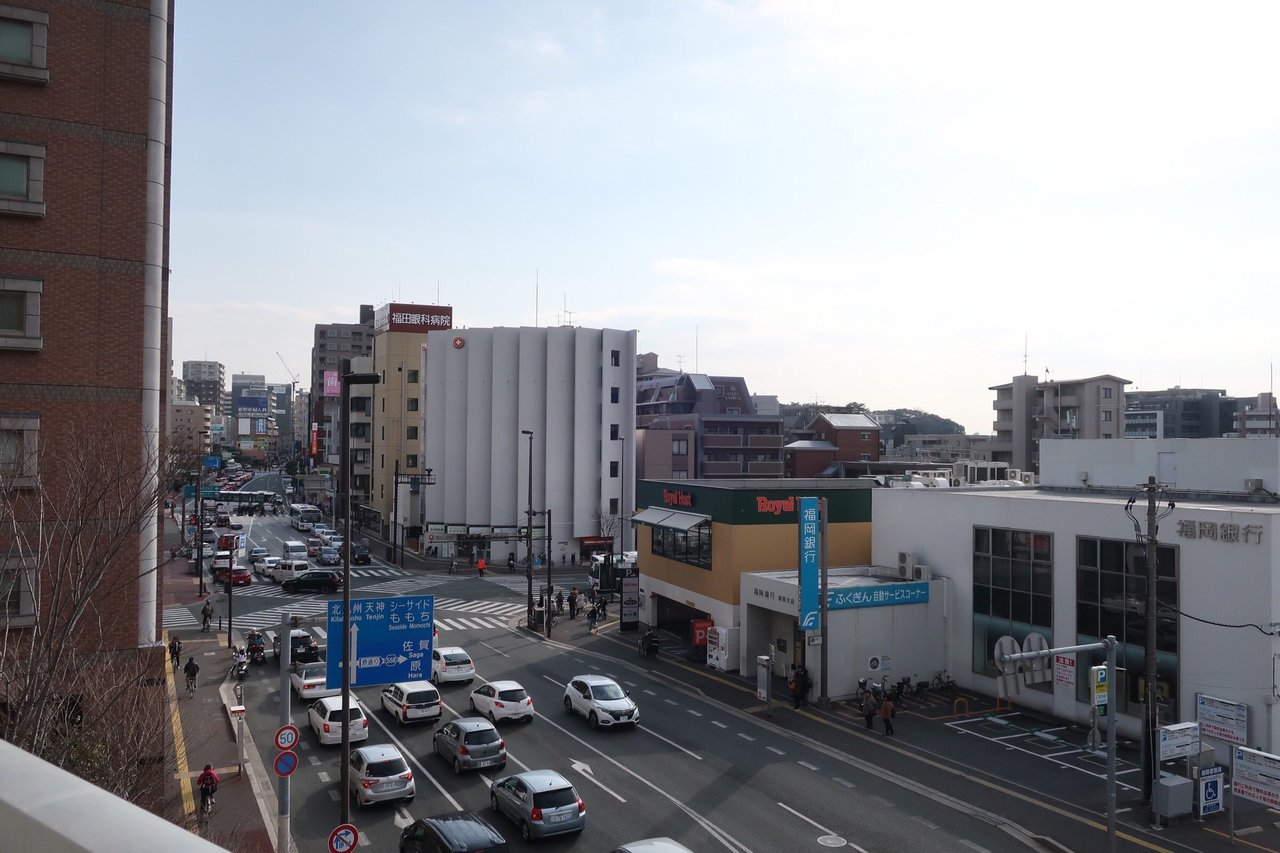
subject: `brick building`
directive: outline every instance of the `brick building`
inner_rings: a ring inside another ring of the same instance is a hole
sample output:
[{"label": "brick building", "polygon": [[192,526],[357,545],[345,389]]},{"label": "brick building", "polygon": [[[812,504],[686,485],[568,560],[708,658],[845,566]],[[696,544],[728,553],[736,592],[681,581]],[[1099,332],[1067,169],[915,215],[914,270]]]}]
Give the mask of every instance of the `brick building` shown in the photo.
[{"label": "brick building", "polygon": [[[135,738],[131,760],[112,754],[130,726],[118,719],[115,733],[99,726],[102,709],[114,707],[98,690],[128,690],[130,707],[162,707],[164,650],[159,644],[158,565],[168,394],[167,298],[172,0],[23,0],[0,8],[0,522],[0,617],[9,654],[3,657],[7,709],[0,735],[33,750],[23,727],[40,701],[81,712],[80,734],[120,768],[153,758]],[[128,773],[83,767],[69,768],[137,802],[148,799],[147,791],[123,790]],[[67,647],[84,680],[76,685],[40,649]],[[97,685],[93,678],[102,670],[111,672],[116,688]]]}]

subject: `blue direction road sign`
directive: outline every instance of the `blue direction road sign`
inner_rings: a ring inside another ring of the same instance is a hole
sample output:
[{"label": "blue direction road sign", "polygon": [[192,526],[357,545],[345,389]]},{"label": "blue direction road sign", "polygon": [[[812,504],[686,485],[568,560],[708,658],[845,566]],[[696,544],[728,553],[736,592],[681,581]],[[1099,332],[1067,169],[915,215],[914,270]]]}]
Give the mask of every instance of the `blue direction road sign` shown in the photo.
[{"label": "blue direction road sign", "polygon": [[[429,678],[434,625],[433,615],[434,595],[412,595],[354,600],[350,602],[351,641],[351,687],[361,687]],[[330,644],[326,670],[328,689],[340,689],[344,624],[342,600],[329,602],[327,627]]]},{"label": "blue direction road sign", "polygon": [[217,455],[210,455],[203,457],[202,464],[207,469],[219,469],[221,462],[221,457]]}]

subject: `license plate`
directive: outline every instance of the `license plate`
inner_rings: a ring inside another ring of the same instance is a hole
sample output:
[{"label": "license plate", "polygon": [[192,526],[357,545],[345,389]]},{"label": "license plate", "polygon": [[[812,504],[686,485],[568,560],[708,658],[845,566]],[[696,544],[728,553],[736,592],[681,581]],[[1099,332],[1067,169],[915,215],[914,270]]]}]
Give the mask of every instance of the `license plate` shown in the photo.
[{"label": "license plate", "polygon": [[548,823],[558,823],[563,822],[569,819],[569,814],[565,813],[563,814],[553,814],[549,816]]}]

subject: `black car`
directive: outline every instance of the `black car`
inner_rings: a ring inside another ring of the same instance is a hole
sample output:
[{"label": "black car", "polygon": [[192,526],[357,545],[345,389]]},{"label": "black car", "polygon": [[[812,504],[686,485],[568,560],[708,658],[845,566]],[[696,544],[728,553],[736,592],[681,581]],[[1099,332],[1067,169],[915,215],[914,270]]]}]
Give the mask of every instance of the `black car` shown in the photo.
[{"label": "black car", "polygon": [[[304,629],[297,628],[290,631],[290,660],[292,664],[318,662],[320,658],[320,651],[316,640]],[[273,642],[273,653],[276,658],[280,658],[280,637],[276,636]]]},{"label": "black car", "polygon": [[311,592],[330,593],[342,587],[342,576],[338,572],[322,570],[309,570],[292,579],[283,581],[282,587],[285,592]]},{"label": "black car", "polygon": [[354,543],[351,547],[351,560],[354,565],[367,565],[371,563],[370,550],[368,544],[358,543]]},{"label": "black car", "polygon": [[478,813],[469,811],[460,811],[417,820],[403,831],[399,843],[399,853],[435,853],[440,850],[449,853],[470,853],[475,850],[487,853],[506,853],[510,849],[502,835]]}]

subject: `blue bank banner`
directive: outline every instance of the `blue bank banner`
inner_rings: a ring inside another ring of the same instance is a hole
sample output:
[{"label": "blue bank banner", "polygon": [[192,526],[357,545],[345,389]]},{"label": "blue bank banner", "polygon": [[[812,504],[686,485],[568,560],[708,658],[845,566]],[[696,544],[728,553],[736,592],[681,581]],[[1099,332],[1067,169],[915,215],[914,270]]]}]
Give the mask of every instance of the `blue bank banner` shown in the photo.
[{"label": "blue bank banner", "polygon": [[799,620],[801,631],[820,631],[820,573],[819,556],[820,538],[819,515],[819,499],[815,497],[800,497],[799,502]]},{"label": "blue bank banner", "polygon": [[848,589],[836,589],[828,591],[828,608],[833,610],[924,603],[929,601],[929,586],[927,582],[911,582],[896,584],[886,584]]},{"label": "blue bank banner", "polygon": [[[352,688],[405,681],[430,679],[434,624],[434,595],[411,595],[350,601]],[[344,633],[344,617],[342,600],[329,602],[328,611],[329,646],[326,664],[326,685],[329,690],[341,688],[342,640]]]}]

